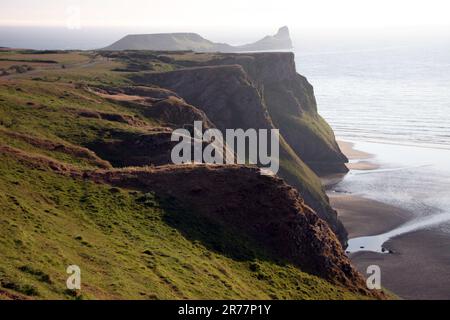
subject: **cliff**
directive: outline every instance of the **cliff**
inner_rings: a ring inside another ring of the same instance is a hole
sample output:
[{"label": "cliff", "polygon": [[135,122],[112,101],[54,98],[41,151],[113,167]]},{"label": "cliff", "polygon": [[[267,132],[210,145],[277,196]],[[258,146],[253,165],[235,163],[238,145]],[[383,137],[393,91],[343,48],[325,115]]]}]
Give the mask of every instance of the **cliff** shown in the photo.
[{"label": "cliff", "polygon": [[346,233],[335,212],[330,206],[326,195],[318,178],[311,169],[321,173],[341,172],[347,169],[344,164],[347,160],[337,146],[332,130],[318,114],[312,89],[305,79],[296,73],[292,53],[256,53],[254,54],[227,54],[215,55],[210,59],[200,58],[196,54],[196,60],[187,59],[189,55],[183,55],[170,63],[188,66],[171,72],[156,72],[135,74],[130,78],[138,85],[154,85],[172,90],[189,103],[203,111],[215,126],[221,130],[237,128],[247,129],[251,128],[260,129],[279,128],[281,133],[280,150],[280,176],[299,190],[307,202],[322,218],[326,220],[342,241],[346,243]]},{"label": "cliff", "polygon": [[318,114],[316,101],[313,88],[306,78],[296,72],[294,53],[259,53],[250,55],[246,54],[235,55],[230,54],[218,59],[213,63],[222,64],[237,64],[242,65],[262,95],[269,114],[275,126],[279,129],[286,140],[296,153],[312,169],[319,175],[324,174],[349,171],[345,165],[348,160],[337,145],[333,131],[323,118]]},{"label": "cliff", "polygon": [[[213,54],[186,52],[103,52],[42,53],[42,59],[55,60],[56,69],[38,65],[32,75],[13,76],[0,80],[0,243],[0,299],[352,299],[385,298],[383,292],[367,291],[363,277],[351,265],[340,242],[345,243],[346,235],[329,203],[318,178],[282,133],[280,177],[262,176],[256,166],[232,165],[172,165],[169,156],[173,143],[170,138],[173,129],[190,126],[194,120],[202,121],[204,128],[275,128],[284,124],[275,122],[267,88],[274,85],[284,105],[289,91],[279,84],[297,79],[290,56],[282,54],[257,55]],[[307,84],[290,84],[303,114],[315,115]],[[83,274],[81,291],[65,290],[66,268],[72,264],[80,265]],[[82,63],[63,68],[69,58]],[[5,54],[25,59],[29,56],[15,52]],[[312,140],[325,149],[317,133]],[[271,75],[270,64],[277,65]]]},{"label": "cliff", "polygon": [[249,51],[292,49],[292,42],[290,38],[288,27],[281,27],[275,35],[271,36],[267,36],[260,40],[253,43],[239,46],[234,46],[223,43],[216,43],[208,40],[195,33],[173,33],[151,34],[144,34],[128,35],[102,50],[112,51],[119,50],[144,50],[167,51],[180,51],[191,50],[199,52],[230,52]]}]

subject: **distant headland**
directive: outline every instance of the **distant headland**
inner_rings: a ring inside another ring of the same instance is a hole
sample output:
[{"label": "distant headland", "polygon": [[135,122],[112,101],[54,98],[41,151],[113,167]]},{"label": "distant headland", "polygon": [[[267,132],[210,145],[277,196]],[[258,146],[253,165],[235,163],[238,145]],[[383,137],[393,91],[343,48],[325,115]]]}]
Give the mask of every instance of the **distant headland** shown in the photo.
[{"label": "distant headland", "polygon": [[128,35],[102,50],[118,51],[123,50],[169,50],[167,51],[189,50],[201,52],[235,52],[273,50],[287,50],[293,48],[288,27],[285,26],[280,28],[276,34],[272,36],[267,36],[256,42],[238,46],[234,46],[224,43],[216,43],[206,39],[195,33],[170,33],[148,34],[142,34]]}]

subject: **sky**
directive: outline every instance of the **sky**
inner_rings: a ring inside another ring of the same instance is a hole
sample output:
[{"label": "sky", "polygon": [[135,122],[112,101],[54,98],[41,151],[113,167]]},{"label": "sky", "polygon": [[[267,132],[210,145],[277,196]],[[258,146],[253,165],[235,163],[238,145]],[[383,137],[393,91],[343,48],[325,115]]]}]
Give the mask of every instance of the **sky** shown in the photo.
[{"label": "sky", "polygon": [[129,0],[13,0],[0,0],[0,26],[54,26],[74,28],[103,27],[148,27],[165,29],[182,28],[222,28],[227,27],[236,29],[243,28],[252,29],[263,28],[272,29],[287,24],[292,28],[369,28],[373,27],[450,26],[450,1],[446,0],[290,0]]},{"label": "sky", "polygon": [[348,41],[345,37],[359,37],[358,45],[364,46],[390,38],[393,42],[400,38],[419,38],[423,41],[432,38],[448,38],[450,33],[450,0],[444,0],[221,0],[24,0],[0,0],[0,46],[41,49],[91,49],[106,46],[129,33],[195,32],[214,42],[224,42],[237,45],[252,42],[264,36],[274,34],[279,27],[288,25],[294,42],[306,46],[308,36],[313,42],[327,44],[331,38],[340,43],[355,42],[353,38]]}]

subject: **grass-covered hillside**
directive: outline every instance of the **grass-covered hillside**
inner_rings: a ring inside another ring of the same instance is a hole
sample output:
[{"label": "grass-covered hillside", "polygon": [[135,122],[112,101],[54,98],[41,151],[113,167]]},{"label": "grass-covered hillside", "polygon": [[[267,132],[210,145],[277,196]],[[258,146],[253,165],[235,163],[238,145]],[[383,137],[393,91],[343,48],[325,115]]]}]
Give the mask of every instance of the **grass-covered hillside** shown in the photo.
[{"label": "grass-covered hillside", "polygon": [[[312,299],[359,299],[369,297],[343,285],[302,271],[298,265],[268,258],[268,253],[247,238],[222,225],[203,220],[185,205],[161,193],[112,184],[87,178],[81,173],[105,170],[127,163],[128,159],[151,166],[165,161],[159,156],[171,148],[164,140],[173,125],[166,118],[192,107],[167,90],[160,88],[133,88],[129,76],[137,70],[159,71],[183,68],[158,54],[149,54],[146,60],[130,57],[119,59],[91,52],[43,52],[2,50],[0,57],[0,299]],[[66,290],[66,268],[70,265],[81,266],[82,291]],[[155,113],[144,108],[170,98],[170,109]],[[197,111],[188,115],[208,121],[203,113]],[[61,174],[67,167],[81,174]],[[122,88],[120,92],[110,93],[105,88]],[[138,153],[142,149],[149,150],[148,155]],[[187,230],[196,237],[186,236]]]},{"label": "grass-covered hillside", "polygon": [[[258,299],[337,299],[358,297],[317,277],[301,272],[297,267],[280,265],[248,256],[240,260],[233,259],[224,252],[219,253],[207,247],[199,241],[190,241],[170,222],[171,212],[177,209],[159,199],[153,194],[121,189],[63,176],[25,166],[11,156],[0,155],[0,206],[1,210],[0,231],[0,298],[65,299],[203,299],[207,298]],[[66,290],[66,267],[74,264],[80,266],[82,274],[82,290],[78,293]],[[197,231],[220,243],[221,230],[201,229]],[[197,222],[186,212],[182,212],[186,217],[185,224]],[[236,246],[244,254],[252,248]]]}]

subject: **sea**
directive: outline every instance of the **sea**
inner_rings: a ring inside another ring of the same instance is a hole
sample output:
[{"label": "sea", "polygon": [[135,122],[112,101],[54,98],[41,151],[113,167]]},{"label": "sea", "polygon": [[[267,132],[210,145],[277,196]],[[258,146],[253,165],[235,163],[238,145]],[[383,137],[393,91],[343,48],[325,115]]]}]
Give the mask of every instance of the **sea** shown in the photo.
[{"label": "sea", "polygon": [[335,191],[358,195],[406,209],[411,213],[410,221],[380,237],[384,241],[399,235],[423,229],[431,229],[450,234],[450,33],[440,30],[430,34],[408,33],[380,36],[359,34],[351,37],[322,37],[320,41],[313,42],[310,37],[296,38],[296,61],[297,71],[308,78],[309,82],[314,86],[319,112],[333,128],[338,140],[353,142],[355,148],[374,155],[373,161],[380,165],[379,169],[368,171],[353,170],[335,187]]}]

